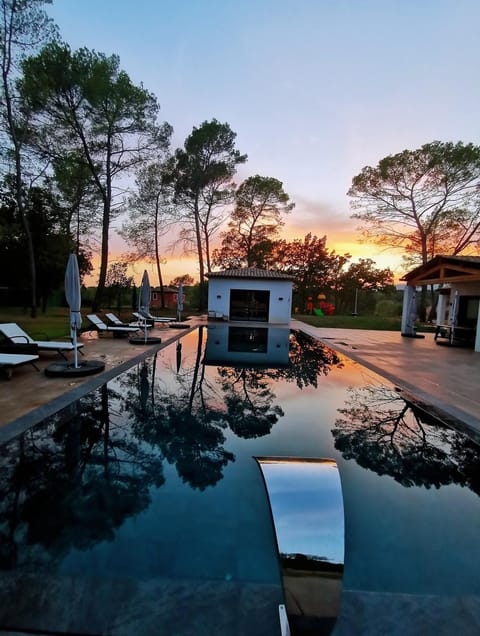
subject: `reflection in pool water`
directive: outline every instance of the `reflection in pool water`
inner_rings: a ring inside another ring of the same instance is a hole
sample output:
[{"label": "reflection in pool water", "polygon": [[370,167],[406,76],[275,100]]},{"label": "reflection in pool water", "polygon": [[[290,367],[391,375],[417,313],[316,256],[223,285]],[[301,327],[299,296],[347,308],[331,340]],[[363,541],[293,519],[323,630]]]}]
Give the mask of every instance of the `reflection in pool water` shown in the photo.
[{"label": "reflection in pool water", "polygon": [[0,477],[3,496],[0,505],[0,628],[92,634],[189,634],[193,631],[224,634],[273,634],[278,632],[278,605],[283,602],[280,569],[266,496],[254,456],[330,457],[337,463],[342,483],[345,513],[345,590],[455,596],[480,594],[479,481],[479,448],[472,440],[422,413],[383,380],[298,331],[289,335],[289,364],[264,368],[242,364],[206,364],[206,328],[184,336],[180,350],[173,344],[18,438],[14,438],[1,449]]},{"label": "reflection in pool water", "polygon": [[214,325],[210,327],[205,352],[205,360],[207,364],[219,365],[219,364],[256,366],[271,367],[289,366],[289,342],[290,330],[286,327],[251,327],[224,325]]}]

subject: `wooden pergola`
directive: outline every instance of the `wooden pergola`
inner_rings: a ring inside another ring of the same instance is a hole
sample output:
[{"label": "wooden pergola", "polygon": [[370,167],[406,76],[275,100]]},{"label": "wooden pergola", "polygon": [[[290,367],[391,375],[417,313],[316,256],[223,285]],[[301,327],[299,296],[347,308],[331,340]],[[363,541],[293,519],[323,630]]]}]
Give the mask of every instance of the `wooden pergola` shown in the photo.
[{"label": "wooden pergola", "polygon": [[442,284],[480,281],[480,257],[472,256],[436,256],[427,263],[416,268],[402,277],[401,281],[406,281],[407,285],[414,286],[420,286],[434,284]]},{"label": "wooden pergola", "polygon": [[[403,302],[402,325],[402,335],[411,337],[415,337],[416,299],[416,288],[428,285],[446,285],[445,293],[441,295],[437,312],[440,317],[445,314],[447,305],[457,308],[455,304],[463,295],[472,298],[480,297],[480,256],[446,256],[438,255],[423,265],[412,270],[403,276],[401,280],[407,282]],[[476,323],[475,351],[480,351],[480,303]],[[452,329],[456,327],[456,311],[451,311],[449,318],[449,324],[444,326]]]}]

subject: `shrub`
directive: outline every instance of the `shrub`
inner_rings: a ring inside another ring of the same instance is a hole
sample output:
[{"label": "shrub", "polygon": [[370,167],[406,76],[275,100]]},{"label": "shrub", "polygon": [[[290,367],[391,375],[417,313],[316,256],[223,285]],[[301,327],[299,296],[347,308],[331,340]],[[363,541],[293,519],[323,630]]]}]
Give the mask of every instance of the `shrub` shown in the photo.
[{"label": "shrub", "polygon": [[402,304],[397,301],[384,299],[377,302],[375,309],[375,315],[388,317],[401,316],[402,314]]}]

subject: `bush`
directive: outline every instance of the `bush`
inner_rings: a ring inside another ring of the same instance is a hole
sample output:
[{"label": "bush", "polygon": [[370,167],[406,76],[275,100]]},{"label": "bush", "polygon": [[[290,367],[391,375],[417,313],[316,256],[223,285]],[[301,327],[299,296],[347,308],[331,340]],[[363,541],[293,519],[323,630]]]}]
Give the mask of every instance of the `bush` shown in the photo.
[{"label": "bush", "polygon": [[384,299],[377,302],[375,309],[375,315],[389,317],[402,316],[402,304],[397,301],[393,300],[388,300]]}]

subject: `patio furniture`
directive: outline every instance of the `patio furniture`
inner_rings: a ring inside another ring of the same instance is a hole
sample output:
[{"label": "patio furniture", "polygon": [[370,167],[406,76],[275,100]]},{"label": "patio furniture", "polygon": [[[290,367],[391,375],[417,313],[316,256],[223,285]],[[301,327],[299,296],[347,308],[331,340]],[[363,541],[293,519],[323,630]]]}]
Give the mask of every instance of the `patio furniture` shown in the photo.
[{"label": "patio furniture", "polygon": [[0,370],[4,371],[7,375],[7,379],[11,379],[14,368],[21,365],[28,363],[32,364],[37,371],[40,369],[35,365],[35,361],[39,359],[39,355],[29,354],[4,353],[0,353]]},{"label": "patio furniture", "polygon": [[169,317],[160,317],[154,316],[149,313],[145,316],[143,316],[138,312],[132,312],[132,314],[138,321],[142,322],[146,320],[152,323],[156,323],[154,322],[166,324],[171,322],[175,322],[175,318]]},{"label": "patio furniture", "polygon": [[472,327],[467,327],[455,325],[442,324],[438,324],[435,331],[434,340],[437,344],[448,344],[455,346],[473,347],[475,343],[476,328]]},{"label": "patio furniture", "polygon": [[111,332],[114,337],[119,337],[135,333],[139,331],[140,327],[134,326],[114,326],[108,325],[104,322],[95,314],[88,314],[87,318],[94,326],[100,334],[107,332]]},{"label": "patio furniture", "polygon": [[123,322],[120,318],[113,313],[106,313],[105,315],[111,325],[111,326],[124,327],[135,327],[136,329],[143,328],[143,323],[139,321],[128,323]]},{"label": "patio furniture", "polygon": [[15,323],[4,323],[0,325],[0,333],[3,334],[8,341],[13,344],[37,344],[39,352],[44,351],[55,351],[61,355],[65,360],[67,359],[63,352],[75,351],[75,347],[79,351],[83,345],[82,343],[74,345],[73,343],[60,341],[45,341],[35,340],[31,337]]}]

